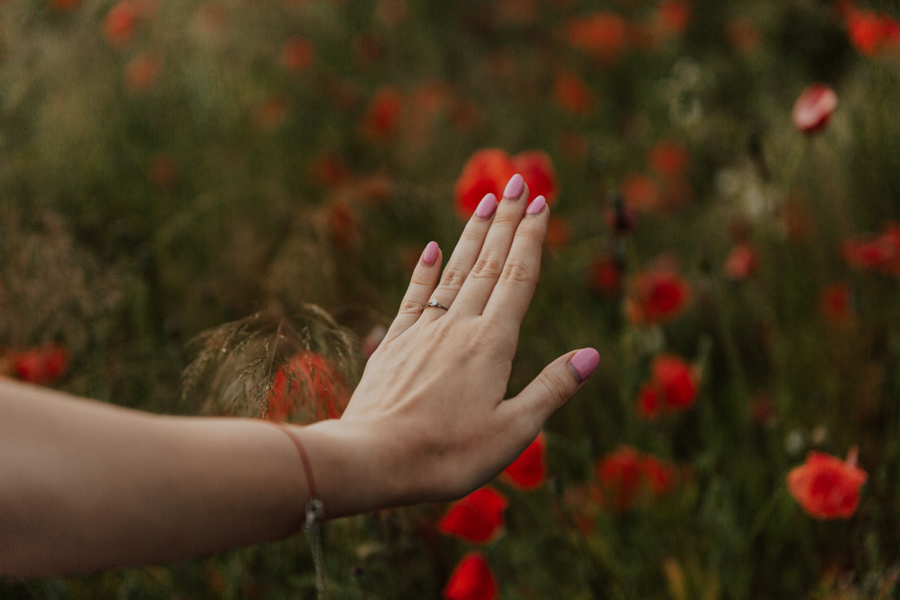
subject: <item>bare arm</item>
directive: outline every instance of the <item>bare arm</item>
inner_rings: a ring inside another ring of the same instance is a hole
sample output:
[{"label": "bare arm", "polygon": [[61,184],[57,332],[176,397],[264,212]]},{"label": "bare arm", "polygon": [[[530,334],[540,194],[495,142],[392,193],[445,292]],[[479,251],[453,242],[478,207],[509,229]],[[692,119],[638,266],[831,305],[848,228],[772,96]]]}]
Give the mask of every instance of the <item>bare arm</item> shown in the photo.
[{"label": "bare arm", "polygon": [[[328,519],[384,507],[459,497],[486,483],[506,466],[537,436],[545,420],[574,394],[597,365],[597,351],[570,352],[553,362],[515,398],[504,399],[521,323],[536,285],[548,212],[539,201],[526,217],[527,188],[511,182],[515,197],[484,200],[490,211],[480,210],[470,221],[439,282],[441,255],[435,245],[424,251],[399,313],[381,346],[370,359],[363,377],[342,418],[295,429],[308,451]],[[299,528],[308,494],[302,465],[291,439],[270,425],[247,419],[166,417],[146,414],[7,381],[0,381],[0,576],[34,576],[75,573],[117,566],[160,563],[284,537]],[[432,297],[450,309],[420,307]]]}]

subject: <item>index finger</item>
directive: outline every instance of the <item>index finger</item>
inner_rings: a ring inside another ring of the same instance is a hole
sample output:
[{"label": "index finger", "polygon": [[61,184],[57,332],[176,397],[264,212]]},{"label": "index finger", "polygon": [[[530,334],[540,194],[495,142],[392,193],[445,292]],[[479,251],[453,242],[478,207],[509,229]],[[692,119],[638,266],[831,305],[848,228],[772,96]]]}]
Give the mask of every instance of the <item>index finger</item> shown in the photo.
[{"label": "index finger", "polygon": [[531,302],[540,271],[542,248],[547,229],[549,209],[543,196],[539,196],[529,206],[524,217],[518,226],[500,277],[482,313],[493,322],[501,323],[503,319],[519,327]]}]

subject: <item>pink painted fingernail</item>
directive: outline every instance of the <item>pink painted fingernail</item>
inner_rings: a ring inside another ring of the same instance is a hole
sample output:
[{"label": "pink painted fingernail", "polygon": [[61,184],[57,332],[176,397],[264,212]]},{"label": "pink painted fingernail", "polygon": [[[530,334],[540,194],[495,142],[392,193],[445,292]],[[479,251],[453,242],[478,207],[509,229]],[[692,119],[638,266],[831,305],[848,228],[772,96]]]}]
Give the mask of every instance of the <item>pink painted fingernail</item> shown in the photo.
[{"label": "pink painted fingernail", "polygon": [[495,211],[498,205],[496,197],[493,193],[487,193],[479,204],[475,212],[475,215],[482,219],[486,219],[491,217]]},{"label": "pink painted fingernail", "polygon": [[579,383],[585,381],[594,371],[598,366],[600,357],[598,351],[592,348],[586,348],[579,351],[569,362],[570,369],[579,381]]},{"label": "pink painted fingernail", "polygon": [[536,198],[531,202],[526,211],[526,215],[536,215],[541,213],[546,206],[546,202],[545,197],[541,195]]},{"label": "pink painted fingernail", "polygon": [[522,176],[518,174],[514,174],[508,183],[503,194],[503,198],[507,199],[516,200],[519,198],[524,190],[524,180]]},{"label": "pink painted fingernail", "polygon": [[439,246],[436,241],[431,241],[426,247],[423,253],[422,260],[423,264],[427,266],[431,266],[434,264],[439,252]]}]

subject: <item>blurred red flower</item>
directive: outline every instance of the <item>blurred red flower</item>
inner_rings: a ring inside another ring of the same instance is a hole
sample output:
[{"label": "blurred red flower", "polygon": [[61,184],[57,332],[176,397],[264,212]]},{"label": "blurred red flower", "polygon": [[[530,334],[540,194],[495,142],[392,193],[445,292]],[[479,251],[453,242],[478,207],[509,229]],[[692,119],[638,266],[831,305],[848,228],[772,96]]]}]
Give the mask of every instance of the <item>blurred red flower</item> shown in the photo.
[{"label": "blurred red flower", "polygon": [[512,163],[517,173],[521,174],[529,188],[529,201],[543,194],[548,204],[552,204],[556,198],[557,192],[557,181],[554,166],[551,159],[545,152],[538,150],[529,150],[520,153],[512,157]]},{"label": "blurred red flower", "polygon": [[464,556],[453,571],[442,593],[445,600],[495,600],[498,595],[498,586],[494,575],[486,559],[480,553],[474,552]]},{"label": "blurred red flower", "polygon": [[549,205],[557,196],[557,184],[554,166],[548,155],[541,151],[534,150],[522,152],[511,158],[503,149],[484,149],[475,152],[465,164],[461,174],[454,187],[455,202],[457,211],[461,216],[468,218],[473,213],[484,196],[490,192],[500,198],[510,178],[518,172],[522,175],[529,188],[529,203],[539,195],[543,194]]},{"label": "blurred red flower", "polygon": [[871,57],[876,57],[889,50],[897,50],[900,46],[900,24],[889,16],[871,11],[860,11],[851,8],[847,13],[846,22],[851,43],[861,54]]},{"label": "blurred red flower", "polygon": [[658,175],[662,177],[679,177],[684,175],[688,170],[690,163],[690,158],[687,149],[682,145],[676,142],[670,141],[659,141],[650,151],[648,157],[648,163],[651,169]]},{"label": "blurred red flower", "polygon": [[672,35],[682,34],[687,28],[690,21],[691,13],[691,6],[686,0],[662,0],[657,7],[659,23],[663,32]]},{"label": "blurred red flower", "polygon": [[611,256],[601,256],[593,261],[588,268],[588,286],[595,292],[602,295],[616,295],[621,288],[622,276],[622,267],[619,261]]},{"label": "blurred red flower", "polygon": [[104,21],[104,31],[108,41],[115,47],[121,47],[127,44],[131,40],[140,15],[138,8],[134,3],[127,0],[123,0],[114,6],[107,15]]},{"label": "blurred red flower", "polygon": [[851,321],[853,316],[850,285],[846,282],[838,282],[830,285],[823,290],[820,297],[820,306],[822,314],[829,323],[840,325],[845,324]]},{"label": "blurred red flower", "polygon": [[824,453],[811,452],[804,464],[791,470],[787,477],[787,485],[790,493],[808,515],[818,519],[850,518],[856,511],[860,498],[860,488],[867,479],[867,473],[856,466],[856,451],[852,450],[846,462]]},{"label": "blurred red flower", "polygon": [[635,276],[628,301],[628,311],[630,319],[634,324],[655,323],[666,321],[679,315],[690,301],[690,288],[686,281],[676,274],[668,271],[661,270],[642,273]]},{"label": "blurred red flower", "polygon": [[306,40],[300,37],[294,37],[285,43],[282,49],[281,56],[281,61],[286,69],[294,73],[299,73],[309,69],[312,65],[314,58],[314,51],[312,45]]},{"label": "blurred red flower", "polygon": [[455,185],[454,189],[457,211],[463,216],[468,217],[473,213],[484,196],[489,193],[495,194],[499,199],[502,195],[502,191],[509,180],[515,173],[515,167],[505,150],[497,149],[483,149],[474,153],[464,166],[461,174]]},{"label": "blurred red flower", "polygon": [[310,164],[308,168],[309,175],[317,183],[326,187],[336,187],[345,183],[352,177],[349,169],[341,157],[336,154],[327,154],[315,158]]},{"label": "blurred red flower", "polygon": [[586,115],[592,110],[595,101],[593,95],[579,75],[573,72],[561,72],[555,77],[554,84],[554,98],[561,108],[576,115]]},{"label": "blurred red flower", "polygon": [[263,101],[252,108],[251,119],[255,127],[262,131],[272,131],[283,125],[287,117],[290,104],[289,99],[283,95],[275,95]]},{"label": "blurred red flower", "polygon": [[395,134],[399,126],[403,99],[399,91],[392,87],[384,87],[377,92],[370,103],[364,118],[363,129],[370,137],[377,139],[384,139]]},{"label": "blurred red flower", "polygon": [[813,134],[823,129],[829,122],[838,102],[837,95],[830,87],[817,83],[809,86],[802,92],[795,103],[792,114],[792,119],[795,127],[800,131],[807,134]]},{"label": "blurred red flower", "polygon": [[277,421],[283,421],[302,411],[312,416],[317,420],[339,418],[350,398],[348,386],[339,371],[322,355],[311,351],[304,351],[293,356],[286,367],[279,369],[274,379],[273,386],[268,395],[265,417]]},{"label": "blurred red flower", "polygon": [[66,372],[69,360],[68,353],[64,347],[54,343],[50,343],[14,355],[12,361],[15,374],[20,380],[40,385],[49,385],[60,379]]},{"label": "blurred red flower", "polygon": [[664,462],[651,455],[646,455],[643,460],[642,467],[644,477],[648,484],[651,492],[658,497],[663,496],[669,493],[673,487],[675,476],[674,469],[671,465]]},{"label": "blurred red flower", "polygon": [[484,487],[452,504],[438,522],[438,530],[442,533],[459,537],[473,543],[485,543],[495,536],[504,523],[503,514],[508,505],[507,499],[497,491],[489,487]]},{"label": "blurred red flower", "polygon": [[627,30],[625,20],[617,14],[602,12],[597,12],[586,17],[574,19],[568,23],[567,36],[569,42],[573,47],[591,52],[599,61],[606,63],[613,62],[621,53],[625,47],[627,37]]},{"label": "blurred red flower", "polygon": [[842,250],[847,263],[858,268],[876,270],[888,275],[900,276],[900,224],[890,223],[886,227],[884,233],[872,240],[866,242],[851,239],[844,242]]},{"label": "blurred red flower", "polygon": [[726,26],[726,34],[731,45],[736,50],[742,52],[750,52],[756,49],[759,44],[759,35],[757,27],[750,19],[740,18],[730,21]]},{"label": "blurred red flower", "polygon": [[137,57],[128,65],[125,76],[126,84],[129,90],[136,93],[144,92],[150,89],[155,83],[161,68],[159,56],[151,52],[145,52]]},{"label": "blurred red flower", "polygon": [[623,445],[597,462],[596,473],[600,485],[601,503],[607,494],[614,498],[615,509],[621,512],[632,508],[641,497],[658,498],[670,492],[675,482],[675,472],[673,467],[651,455],[643,456],[631,447]]},{"label": "blurred red flower", "polygon": [[742,281],[754,275],[758,269],[758,255],[756,249],[751,245],[744,243],[738,243],[733,246],[726,260],[724,267],[725,275],[730,279],[737,281]]},{"label": "blurred red flower", "polygon": [[688,408],[693,405],[696,400],[698,390],[698,386],[696,369],[688,364],[679,357],[673,354],[661,354],[654,359],[652,367],[653,382],[662,393],[662,397],[667,408],[673,410],[680,410]]},{"label": "blurred red flower", "polygon": [[540,487],[546,479],[547,470],[546,459],[546,441],[542,431],[538,436],[522,453],[516,460],[505,469],[504,474],[515,486],[525,490],[531,490]]},{"label": "blurred red flower", "polygon": [[658,208],[660,204],[660,192],[658,186],[650,179],[644,175],[636,174],[630,174],[621,182],[621,191],[629,208],[642,211],[651,211]]},{"label": "blurred red flower", "polygon": [[655,385],[648,383],[644,383],[640,389],[638,395],[637,411],[641,417],[649,420],[653,420],[663,412],[662,395],[660,389]]},{"label": "blurred red flower", "polygon": [[351,247],[358,237],[359,225],[355,214],[347,202],[338,200],[329,203],[325,210],[325,213],[330,241],[336,247],[342,249],[347,249]]}]

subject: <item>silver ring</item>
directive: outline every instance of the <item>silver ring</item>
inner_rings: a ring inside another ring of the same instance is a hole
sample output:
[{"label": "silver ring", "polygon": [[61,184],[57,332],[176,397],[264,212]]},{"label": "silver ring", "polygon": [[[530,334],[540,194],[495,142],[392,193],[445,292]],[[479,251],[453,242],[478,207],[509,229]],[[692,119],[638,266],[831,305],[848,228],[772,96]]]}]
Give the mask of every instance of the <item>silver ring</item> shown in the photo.
[{"label": "silver ring", "polygon": [[449,310],[449,308],[437,302],[437,300],[433,298],[427,303],[422,306],[422,311],[429,307],[434,307],[446,310]]}]

